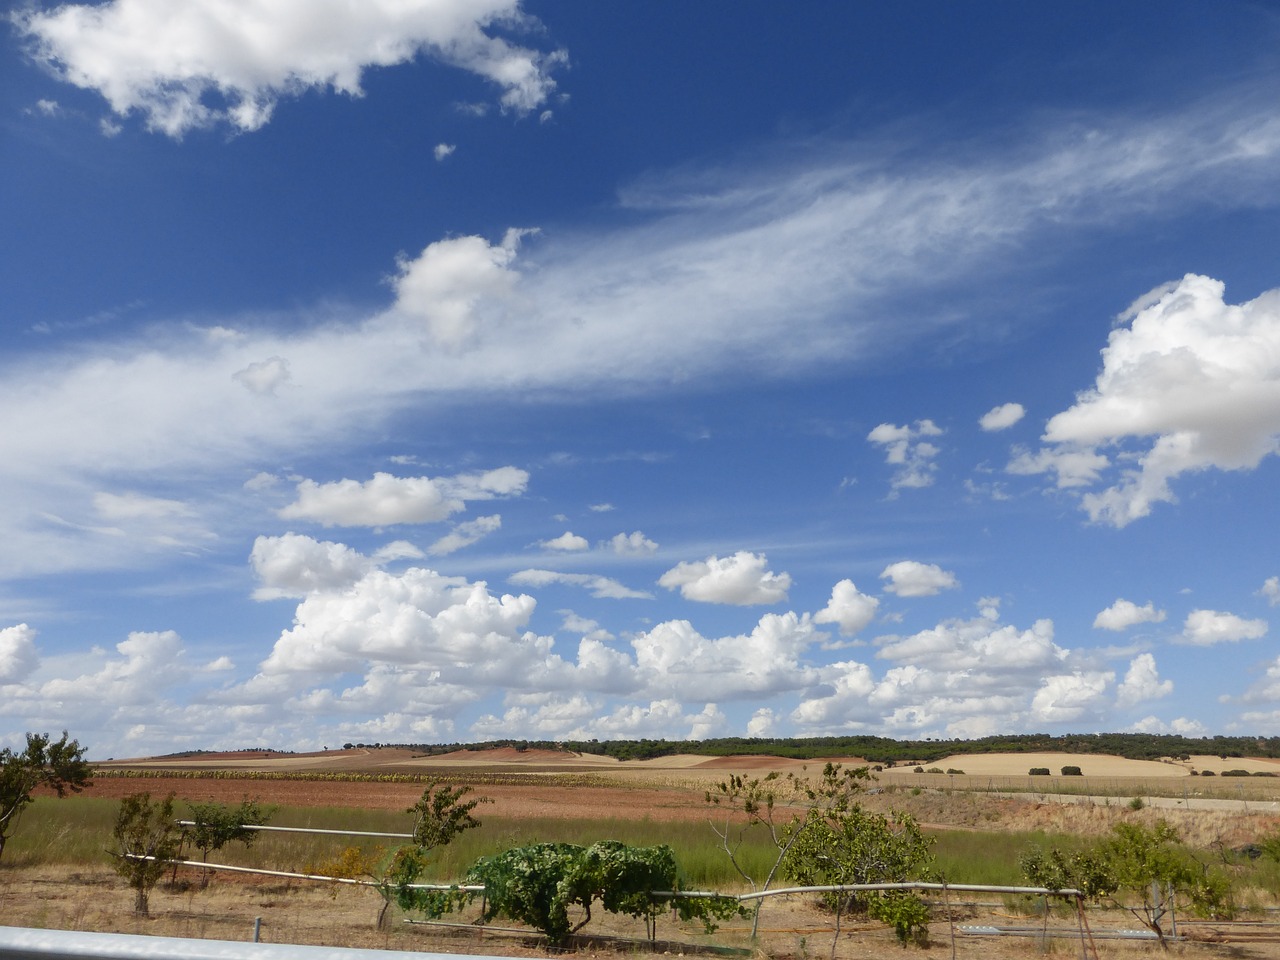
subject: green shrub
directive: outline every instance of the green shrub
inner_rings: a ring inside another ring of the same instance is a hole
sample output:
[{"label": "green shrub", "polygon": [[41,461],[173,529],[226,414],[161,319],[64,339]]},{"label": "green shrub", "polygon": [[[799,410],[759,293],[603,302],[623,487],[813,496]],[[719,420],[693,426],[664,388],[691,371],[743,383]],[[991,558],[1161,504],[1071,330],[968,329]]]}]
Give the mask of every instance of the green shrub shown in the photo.
[{"label": "green shrub", "polygon": [[1050,776],[1050,769],[1043,767],[1034,767],[1029,770],[1029,776]]},{"label": "green shrub", "polygon": [[1079,766],[1071,765],[1067,765],[1062,767],[1060,771],[1062,776],[1083,776],[1082,770]]},{"label": "green shrub", "polygon": [[168,861],[177,857],[179,846],[179,829],[173,815],[174,793],[170,793],[164,800],[153,803],[148,792],[129,794],[122,798],[113,832],[117,847],[115,869],[135,889],[135,915],[143,917],[149,916],[148,901],[150,892],[168,866]]},{"label": "green shrub", "polygon": [[[478,860],[468,873],[466,883],[485,886],[484,920],[501,916],[523,922],[539,930],[553,943],[560,943],[590,921],[592,903],[599,900],[607,911],[645,919],[647,932],[652,940],[657,915],[673,904],[665,897],[654,896],[654,891],[674,891],[680,888],[677,864],[670,848],[664,845],[642,848],[628,846],[616,841],[602,841],[586,847],[565,843],[537,843]],[[673,905],[682,919],[700,918],[713,930],[712,918],[722,918],[740,913],[736,900],[728,898],[677,898]],[[582,909],[585,918],[571,927],[568,912],[573,905]]]}]

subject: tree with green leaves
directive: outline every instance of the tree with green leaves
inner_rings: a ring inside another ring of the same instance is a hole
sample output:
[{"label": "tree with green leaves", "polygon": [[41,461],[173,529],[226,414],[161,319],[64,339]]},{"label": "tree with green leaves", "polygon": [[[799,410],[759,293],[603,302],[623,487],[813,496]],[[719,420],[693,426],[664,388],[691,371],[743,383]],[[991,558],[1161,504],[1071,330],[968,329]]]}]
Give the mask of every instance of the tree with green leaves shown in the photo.
[{"label": "tree with green leaves", "polygon": [[135,889],[135,915],[149,917],[149,894],[162,875],[169,862],[177,857],[180,844],[180,829],[175,821],[173,812],[174,794],[170,793],[164,800],[153,802],[149,792],[139,792],[122,797],[113,831],[115,843],[115,870]]},{"label": "tree with green leaves", "polygon": [[378,918],[379,927],[383,924],[391,903],[395,902],[405,911],[419,911],[437,918],[456,904],[458,894],[447,891],[420,890],[414,886],[429,863],[431,851],[447,845],[463,832],[480,827],[482,823],[472,814],[476,807],[493,801],[485,796],[464,799],[471,791],[470,786],[451,787],[433,782],[426,787],[420,799],[406,811],[415,817],[412,831],[413,843],[396,848],[378,880],[377,888],[385,900]]},{"label": "tree with green leaves", "polygon": [[[782,862],[785,875],[795,883],[808,886],[829,886],[903,882],[926,879],[932,866],[931,839],[924,836],[917,822],[910,815],[894,812],[890,817],[869,811],[854,803],[843,803],[825,809],[813,808]],[[900,943],[923,943],[928,931],[929,908],[917,893],[905,890],[823,893],[824,902],[835,912],[836,920],[831,952],[833,959],[841,930],[842,915],[847,911],[856,911],[893,926]]]},{"label": "tree with green leaves", "polygon": [[[210,854],[233,842],[241,843],[247,848],[251,847],[259,832],[253,828],[266,824],[274,812],[274,808],[263,806],[258,800],[245,797],[238,806],[231,806],[213,801],[190,804],[190,823],[182,827],[181,840],[183,844],[188,843],[201,852],[201,859],[207,862]],[[205,870],[204,881],[207,886],[210,871]]]},{"label": "tree with green leaves", "polygon": [[[536,843],[479,859],[467,872],[466,884],[484,886],[483,921],[504,917],[527,924],[543,933],[553,943],[560,944],[592,920],[592,904],[599,900],[606,911],[644,919],[648,939],[655,939],[656,917],[670,906],[684,920],[699,919],[712,931],[715,921],[740,913],[736,898],[672,897],[681,887],[678,865],[669,846],[635,847],[607,839],[586,847],[567,843]],[[575,925],[570,918],[570,909],[580,911],[582,917]]]},{"label": "tree with green leaves", "polygon": [[[1089,850],[1069,856],[1056,849],[1031,851],[1021,859],[1024,874],[1031,883],[1053,890],[1075,888],[1094,901],[1107,899],[1129,910],[1135,918],[1154,933],[1163,948],[1168,949],[1165,925],[1174,893],[1183,893],[1196,911],[1216,919],[1228,919],[1235,914],[1230,880],[1220,871],[1198,860],[1192,853],[1180,844],[1177,830],[1162,818],[1150,827],[1124,821],[1114,825],[1112,834]],[[1129,899],[1123,902],[1117,894],[1128,890]]]},{"label": "tree with green leaves", "polygon": [[40,787],[51,789],[60,798],[71,792],[78,792],[91,784],[91,765],[84,760],[85,749],[64,730],[61,738],[54,742],[49,734],[26,733],[26,748],[18,753],[7,747],[0,751],[0,855],[17,825],[22,812],[33,800],[33,791]]},{"label": "tree with green leaves", "polygon": [[[848,808],[854,796],[860,793],[865,781],[873,779],[867,766],[845,769],[840,764],[828,762],[816,782],[792,772],[783,777],[775,771],[759,779],[733,775],[705,793],[705,801],[711,809],[709,823],[734,868],[753,891],[762,892],[771,886],[793,846],[801,840],[808,829],[829,811]],[[764,878],[756,878],[748,873],[738,855],[747,836],[765,832],[777,854]],[[761,901],[757,900],[753,916],[752,938],[758,931]]]}]

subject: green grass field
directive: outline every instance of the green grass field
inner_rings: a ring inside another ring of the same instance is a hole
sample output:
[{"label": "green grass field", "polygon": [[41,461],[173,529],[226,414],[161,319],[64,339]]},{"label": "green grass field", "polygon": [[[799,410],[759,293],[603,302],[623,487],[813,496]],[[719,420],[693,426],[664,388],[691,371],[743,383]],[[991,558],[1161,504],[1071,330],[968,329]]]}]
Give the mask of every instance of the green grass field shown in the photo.
[{"label": "green grass field", "polygon": [[[482,815],[482,827],[463,834],[452,844],[438,851],[425,880],[446,882],[459,879],[476,858],[542,840],[585,844],[611,838],[635,846],[668,844],[674,851],[689,887],[740,891],[746,886],[706,823],[648,820],[527,818],[515,819]],[[107,863],[118,802],[106,799],[71,797],[60,800],[41,797],[26,810],[4,853],[0,869],[43,865]],[[931,830],[937,876],[950,882],[976,884],[1021,884],[1019,857],[1033,846],[1077,849],[1085,841],[1069,835],[1034,832]],[[235,843],[210,856],[217,863],[303,873],[322,871],[351,846],[372,862],[388,855],[405,840],[266,832],[259,834],[250,849]],[[271,825],[340,830],[409,832],[413,820],[403,812],[340,807],[277,807]],[[748,875],[763,877],[773,862],[775,851],[762,832],[750,833],[737,855]],[[1241,880],[1263,889],[1280,890],[1280,865],[1262,860],[1241,867]],[[180,801],[175,808],[179,818],[187,815],[187,806]],[[200,852],[187,849],[186,857],[198,860]]]}]

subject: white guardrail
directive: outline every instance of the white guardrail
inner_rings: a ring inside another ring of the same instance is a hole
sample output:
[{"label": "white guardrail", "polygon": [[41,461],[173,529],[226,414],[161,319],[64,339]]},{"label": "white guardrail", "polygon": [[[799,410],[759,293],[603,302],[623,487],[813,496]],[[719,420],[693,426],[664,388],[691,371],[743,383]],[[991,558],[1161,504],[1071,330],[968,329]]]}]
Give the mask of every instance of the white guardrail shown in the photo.
[{"label": "white guardrail", "polygon": [[[8,927],[0,926],[0,958],[7,960],[459,960],[458,955],[403,951],[194,939]],[[473,960],[509,960],[505,958],[472,955]]]}]

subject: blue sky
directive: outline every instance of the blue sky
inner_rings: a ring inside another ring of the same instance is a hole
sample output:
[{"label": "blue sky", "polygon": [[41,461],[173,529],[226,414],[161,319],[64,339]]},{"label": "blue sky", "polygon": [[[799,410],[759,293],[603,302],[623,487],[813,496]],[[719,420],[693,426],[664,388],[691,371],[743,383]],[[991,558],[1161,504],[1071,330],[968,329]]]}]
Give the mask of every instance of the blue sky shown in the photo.
[{"label": "blue sky", "polygon": [[1280,477],[1280,15],[1268,4],[923,5],[372,0],[113,2],[22,5],[6,19],[0,64],[0,624],[0,745],[65,726],[99,758],[199,748],[531,738],[883,735],[962,738],[1004,732],[1279,733]]}]

